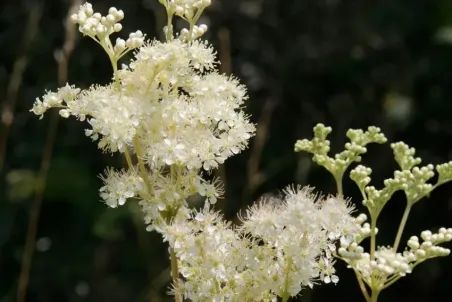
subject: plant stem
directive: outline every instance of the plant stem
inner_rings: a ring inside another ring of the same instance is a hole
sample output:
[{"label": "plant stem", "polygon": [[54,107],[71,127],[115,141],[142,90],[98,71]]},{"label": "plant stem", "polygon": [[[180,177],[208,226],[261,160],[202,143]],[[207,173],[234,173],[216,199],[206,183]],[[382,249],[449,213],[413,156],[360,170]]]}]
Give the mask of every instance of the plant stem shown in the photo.
[{"label": "plant stem", "polygon": [[127,163],[128,167],[131,169],[133,168],[133,164],[128,148],[126,148],[125,151],[125,156]]},{"label": "plant stem", "polygon": [[336,183],[337,190],[338,194],[339,195],[343,197],[343,183],[342,185],[343,174],[339,175],[336,175],[334,176]]},{"label": "plant stem", "polygon": [[370,297],[368,293],[364,283],[361,277],[356,270],[354,270],[357,280],[364,297],[366,301],[369,301],[370,299]]},{"label": "plant stem", "polygon": [[[171,273],[174,285],[175,286],[177,286],[179,273],[178,269],[177,258],[173,248],[170,247],[170,251],[171,269]],[[182,302],[182,299],[181,295],[176,293],[175,297],[175,301],[178,302]]]},{"label": "plant stem", "polygon": [[380,293],[379,289],[378,291],[372,291],[372,295],[369,301],[370,302],[376,302],[378,301],[378,297]]},{"label": "plant stem", "polygon": [[375,259],[376,241],[376,216],[372,215],[371,216],[371,232],[370,255],[370,259],[371,261]]},{"label": "plant stem", "polygon": [[411,203],[407,203],[404,213],[399,226],[395,241],[393,247],[393,251],[396,252],[400,243],[401,237],[403,232],[409,215],[412,205]]},{"label": "plant stem", "polygon": [[110,59],[112,66],[114,74],[114,78],[115,86],[119,91],[120,88],[120,84],[118,74],[117,59],[113,59],[111,56]]}]

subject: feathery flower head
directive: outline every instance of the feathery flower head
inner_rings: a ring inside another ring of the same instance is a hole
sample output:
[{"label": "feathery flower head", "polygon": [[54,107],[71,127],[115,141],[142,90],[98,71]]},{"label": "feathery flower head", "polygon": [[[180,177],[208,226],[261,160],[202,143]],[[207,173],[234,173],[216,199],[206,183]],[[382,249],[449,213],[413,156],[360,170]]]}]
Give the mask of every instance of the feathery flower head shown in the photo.
[{"label": "feathery flower head", "polygon": [[[117,38],[114,44],[110,36],[121,31],[124,12],[115,8],[110,8],[107,15],[103,16],[95,11],[89,2],[81,6],[79,12],[72,16],[73,22],[79,25],[80,32],[96,41],[106,52],[113,66],[113,82],[106,85],[94,85],[84,90],[67,85],[54,92],[47,92],[42,99],[37,99],[31,111],[41,116],[49,109],[58,107],[61,116],[65,118],[73,116],[79,120],[88,122],[89,128],[84,131],[104,152],[120,152],[128,159],[129,171],[115,172],[111,170],[102,178],[106,184],[101,191],[101,197],[110,206],[123,205],[128,197],[138,199],[145,213],[145,220],[150,223],[149,230],[159,226],[186,204],[187,198],[195,194],[205,196],[208,202],[215,203],[222,191],[217,181],[211,182],[202,179],[202,170],[209,172],[224,162],[227,158],[240,152],[247,147],[249,138],[254,134],[255,128],[243,111],[243,104],[247,98],[246,89],[235,77],[219,74],[216,69],[216,53],[209,43],[198,39],[208,28],[203,25],[195,25],[205,7],[210,6],[210,0],[159,0],[167,9],[169,20],[176,15],[191,24],[188,32],[177,37],[170,34],[165,42],[155,41],[145,41],[145,35],[140,31],[130,34],[127,40]],[[135,49],[132,60],[118,69],[118,62],[125,54]]]}]

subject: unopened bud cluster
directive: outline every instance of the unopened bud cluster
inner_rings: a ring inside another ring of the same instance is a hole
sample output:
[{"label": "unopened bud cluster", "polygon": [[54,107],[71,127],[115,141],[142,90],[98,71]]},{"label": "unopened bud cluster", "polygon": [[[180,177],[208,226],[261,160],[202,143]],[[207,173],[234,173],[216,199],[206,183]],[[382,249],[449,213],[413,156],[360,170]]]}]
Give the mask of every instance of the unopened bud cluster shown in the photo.
[{"label": "unopened bud cluster", "polygon": [[411,272],[416,265],[428,259],[438,257],[450,255],[450,250],[437,245],[452,241],[452,229],[440,228],[438,233],[434,234],[430,231],[424,231],[420,234],[424,242],[419,242],[418,236],[412,236],[407,243],[408,248],[402,253],[395,252],[392,247],[380,247],[375,253],[374,260],[369,253],[364,252],[364,248],[356,242],[351,243],[344,241],[341,242],[341,246],[338,250],[339,255],[349,266],[357,271],[366,283],[372,287],[376,287],[382,289],[386,287],[386,283],[396,278],[400,278]]},{"label": "unopened bud cluster", "polygon": [[80,32],[86,35],[94,37],[96,36],[100,38],[104,36],[112,33],[121,31],[122,26],[119,22],[124,18],[124,12],[113,7],[109,9],[108,15],[104,16],[99,13],[94,13],[91,3],[87,3],[82,6],[78,13],[71,16],[72,21],[77,24],[79,24],[79,28]]},{"label": "unopened bud cluster", "polygon": [[392,196],[395,191],[402,190],[405,192],[408,203],[412,205],[429,194],[435,187],[452,179],[452,162],[447,163],[435,166],[439,176],[436,186],[426,182],[434,177],[434,166],[431,164],[421,167],[416,166],[421,162],[421,158],[415,158],[415,149],[401,142],[391,144],[395,158],[402,170],[394,171],[394,177],[384,180],[384,188],[379,190],[372,186],[368,186],[371,180],[370,176],[373,170],[360,164],[350,172],[350,177],[358,186],[363,196],[363,202],[369,209],[372,213],[379,213]]},{"label": "unopened bud cluster", "polygon": [[[355,238],[355,242],[360,242],[371,235],[371,227],[369,223],[365,221],[367,221],[367,215],[363,213],[359,214],[355,219],[355,223],[359,226],[358,236]],[[374,233],[378,234],[378,228],[376,228]]]},{"label": "unopened bud cluster", "polygon": [[128,39],[124,40],[120,38],[117,38],[116,43],[113,47],[108,37],[113,33],[122,31],[122,26],[120,22],[124,17],[124,12],[113,7],[110,8],[107,15],[103,17],[99,12],[94,12],[91,3],[86,3],[81,6],[79,12],[71,16],[71,18],[74,23],[79,25],[79,31],[85,35],[89,36],[100,43],[110,56],[116,56],[119,58],[126,50],[138,48],[144,44],[144,36],[142,32],[138,30],[137,32],[130,34]]},{"label": "unopened bud cluster", "polygon": [[419,239],[417,236],[413,236],[408,240],[407,245],[410,249],[409,253],[410,252],[414,254],[418,262],[431,258],[443,256],[448,256],[450,253],[450,249],[444,248],[438,245],[452,240],[452,228],[440,228],[438,232],[434,234],[430,231],[423,231],[421,234],[421,238],[424,242],[419,243]]},{"label": "unopened bud cluster", "polygon": [[[337,252],[339,258],[343,260],[356,272],[358,280],[364,281],[371,290],[370,295],[378,295],[380,291],[394,283],[399,278],[411,272],[414,266],[430,258],[449,255],[450,250],[437,245],[452,240],[452,229],[441,228],[437,234],[433,234],[429,231],[424,231],[421,235],[423,242],[419,243],[419,238],[413,235],[408,242],[408,248],[402,253],[397,252],[398,247],[409,212],[412,206],[424,197],[429,195],[435,188],[444,183],[452,180],[452,162],[442,164],[435,166],[439,177],[435,185],[427,182],[434,177],[434,167],[431,163],[420,167],[421,159],[415,156],[415,149],[402,142],[391,143],[395,159],[401,170],[396,170],[393,177],[384,180],[384,187],[380,190],[370,184],[372,169],[363,165],[359,165],[350,171],[350,177],[357,185],[362,195],[362,202],[369,210],[371,223],[366,223],[367,215],[361,214],[354,220],[359,228],[358,234],[353,238],[341,238],[341,244]],[[347,132],[347,136],[350,140],[345,146],[345,150],[331,158],[327,154],[330,149],[330,143],[326,138],[332,129],[319,123],[314,129],[314,138],[310,140],[299,140],[295,145],[295,151],[305,151],[313,154],[313,161],[325,167],[334,177],[338,185],[338,191],[342,189],[342,177],[345,171],[351,163],[361,161],[361,155],[367,152],[366,145],[371,142],[378,143],[385,143],[386,139],[378,127],[369,127],[367,132],[352,129]],[[404,191],[407,201],[407,207],[393,246],[376,248],[376,236],[378,232],[376,221],[383,208],[397,190]],[[371,245],[370,251],[366,252],[360,244],[364,239],[370,237]],[[367,298],[369,294],[364,291],[363,293]]]},{"label": "unopened bud cluster", "polygon": [[194,40],[200,37],[205,34],[208,28],[207,25],[203,24],[202,24],[198,26],[196,25],[194,25],[191,32],[187,29],[186,28],[182,29],[180,33],[178,38],[182,40],[183,41],[190,40]]},{"label": "unopened bud cluster", "polygon": [[305,139],[297,141],[295,145],[295,152],[305,151],[313,154],[313,161],[320,165],[325,167],[337,179],[342,179],[343,175],[352,162],[361,162],[361,155],[367,152],[366,146],[370,143],[385,143],[387,139],[378,127],[369,127],[366,132],[360,129],[352,129],[348,130],[347,135],[350,141],[345,144],[345,150],[337,154],[333,158],[327,155],[330,149],[330,141],[326,139],[332,130],[331,127],[327,127],[322,124],[317,124],[314,128],[314,138],[310,140]]},{"label": "unopened bud cluster", "polygon": [[159,0],[159,2],[165,6],[168,16],[168,25],[164,27],[164,32],[168,40],[173,39],[173,26],[171,22],[173,16],[177,16],[189,23],[189,29],[184,28],[177,36],[177,38],[183,41],[192,41],[200,37],[206,33],[207,29],[207,25],[203,24],[199,25],[196,25],[204,9],[211,5],[211,0]]},{"label": "unopened bud cluster", "polygon": [[186,19],[190,22],[199,12],[203,10],[207,7],[211,5],[211,0],[159,0],[167,3],[167,6],[169,10],[173,11],[176,15]]}]

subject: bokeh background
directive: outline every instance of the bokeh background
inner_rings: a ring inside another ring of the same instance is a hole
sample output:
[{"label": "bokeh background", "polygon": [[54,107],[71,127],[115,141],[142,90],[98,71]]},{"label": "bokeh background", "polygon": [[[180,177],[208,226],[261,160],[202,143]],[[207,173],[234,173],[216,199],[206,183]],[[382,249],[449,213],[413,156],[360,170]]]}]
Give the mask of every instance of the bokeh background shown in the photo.
[{"label": "bokeh background", "polygon": [[[258,125],[257,132],[247,151],[230,159],[216,174],[225,181],[226,195],[218,206],[232,222],[237,212],[266,194],[276,194],[288,184],[312,185],[325,194],[335,192],[334,180],[324,169],[311,163],[309,154],[293,153],[295,140],[312,137],[312,127],[319,122],[332,126],[332,151],[342,151],[347,128],[366,128],[370,125],[380,126],[391,142],[402,140],[415,147],[425,163],[436,164],[452,160],[452,2],[445,0],[375,0],[371,1],[325,0],[216,0],[206,13],[202,22],[209,25],[207,37],[219,52],[222,72],[235,74],[249,89],[248,111]],[[112,76],[110,64],[102,49],[91,40],[64,26],[68,11],[75,0],[2,0],[0,9],[0,302],[17,301],[18,288],[27,289],[25,302],[96,301],[171,301],[166,295],[169,284],[169,264],[167,250],[158,234],[145,232],[139,208],[131,202],[118,209],[110,209],[99,201],[98,192],[101,182],[98,176],[107,166],[122,167],[122,158],[101,153],[84,133],[84,125],[72,119],[60,121],[51,113],[41,121],[29,111],[35,98],[67,81],[81,87],[108,82]],[[381,301],[447,301],[452,280],[452,257],[432,260],[419,266],[412,274],[381,294]],[[160,37],[165,15],[157,0],[92,0],[95,10],[105,14],[112,5],[125,11],[122,35],[140,29],[150,37]],[[452,226],[452,184],[445,184],[414,207],[403,240],[426,229]],[[338,285],[321,286],[305,291],[298,301],[363,301],[353,274],[341,262],[338,267],[341,280]],[[392,244],[405,204],[404,195],[398,192],[384,210],[379,221],[378,245]],[[363,163],[373,168],[373,182],[378,188],[396,167],[390,146],[371,145]],[[347,178],[344,191],[361,209],[359,192]],[[22,267],[29,268],[29,278],[19,277]]]}]

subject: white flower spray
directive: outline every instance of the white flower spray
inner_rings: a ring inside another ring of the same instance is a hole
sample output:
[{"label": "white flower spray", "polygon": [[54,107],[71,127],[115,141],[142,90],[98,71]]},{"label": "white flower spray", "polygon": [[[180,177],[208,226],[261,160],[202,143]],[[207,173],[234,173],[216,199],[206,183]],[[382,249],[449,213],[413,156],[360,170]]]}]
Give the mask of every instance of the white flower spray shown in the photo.
[{"label": "white flower spray", "polygon": [[[94,12],[90,3],[86,3],[72,18],[83,34],[89,36],[103,47],[113,64],[114,81],[106,86],[94,85],[84,90],[67,85],[56,92],[48,92],[42,99],[37,99],[32,110],[36,115],[43,115],[49,108],[59,108],[61,117],[73,116],[82,121],[87,121],[90,127],[85,134],[98,142],[99,148],[107,152],[119,152],[125,154],[130,169],[122,171],[109,170],[102,178],[106,184],[101,190],[101,196],[109,206],[123,205],[127,198],[136,198],[143,207],[150,230],[173,218],[180,207],[186,206],[186,199],[195,194],[205,195],[212,204],[221,193],[221,187],[202,178],[202,171],[211,171],[228,158],[246,148],[249,139],[256,129],[242,110],[246,96],[246,88],[234,78],[218,74],[214,68],[216,64],[214,51],[208,43],[198,40],[193,41],[184,36],[174,37],[170,34],[167,42],[152,41],[146,42],[141,31],[133,32],[126,41],[118,38],[113,46],[110,35],[121,30],[120,20],[124,17],[123,11],[111,8],[107,16]],[[183,10],[185,18],[209,5],[211,1],[169,1],[163,3],[169,10],[181,15]],[[136,48],[132,61],[118,70],[117,63],[121,56]],[[191,28],[198,19],[193,17],[190,22]],[[196,30],[196,37],[201,35],[200,30]]]},{"label": "white flower spray", "polygon": [[330,197],[325,199],[317,198],[309,188],[294,188],[290,187],[285,190],[282,198],[265,199],[248,209],[242,219],[242,225],[235,228],[223,221],[220,215],[206,208],[200,212],[194,211],[180,212],[172,224],[163,232],[165,240],[173,246],[180,264],[183,281],[175,285],[174,292],[183,295],[193,301],[275,301],[278,295],[285,302],[289,297],[298,295],[303,287],[312,287],[317,283],[337,283],[339,279],[335,274],[333,254],[336,239],[354,237],[358,234],[359,226],[350,214],[354,208],[339,198]]},{"label": "white flower spray", "polygon": [[[361,233],[361,224],[350,216],[353,207],[340,196],[323,199],[314,195],[311,189],[289,187],[284,193],[284,197],[265,200],[248,209],[240,227],[234,227],[211,209],[224,190],[218,180],[208,181],[203,176],[246,148],[256,129],[242,109],[247,98],[246,89],[237,79],[219,74],[216,70],[216,53],[208,42],[198,39],[207,31],[207,26],[197,23],[203,11],[211,4],[211,0],[158,0],[166,9],[169,21],[164,29],[166,41],[147,41],[141,31],[132,32],[127,40],[118,37],[114,44],[110,36],[121,31],[122,10],[110,8],[106,17],[94,11],[91,4],[85,3],[71,19],[78,25],[80,32],[96,41],[107,53],[113,68],[112,82],[106,85],[96,85],[83,89],[68,85],[37,99],[31,111],[42,117],[48,109],[57,108],[64,119],[72,116],[89,124],[85,132],[105,152],[119,152],[125,156],[128,167],[122,170],[108,169],[101,178],[105,184],[100,190],[100,196],[107,205],[114,208],[133,200],[141,205],[148,231],[157,230],[169,244],[173,283],[173,293],[177,302],[185,298],[195,301],[275,301],[278,296],[284,301],[300,293],[303,287],[311,287],[317,283],[338,283],[334,267],[335,241],[347,242]],[[190,209],[186,199],[197,194],[206,198],[203,210]],[[174,35],[173,17],[183,18],[190,26]],[[133,57],[129,63],[118,68],[119,60],[133,50]]]}]

